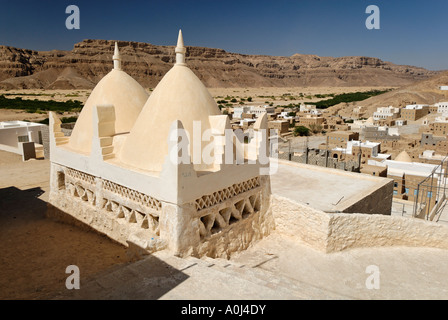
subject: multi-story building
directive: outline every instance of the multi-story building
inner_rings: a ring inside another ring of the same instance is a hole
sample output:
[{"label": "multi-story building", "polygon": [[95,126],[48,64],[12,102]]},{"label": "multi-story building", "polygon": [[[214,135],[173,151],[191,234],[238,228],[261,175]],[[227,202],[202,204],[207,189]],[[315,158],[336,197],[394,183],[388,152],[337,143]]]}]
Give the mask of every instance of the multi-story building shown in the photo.
[{"label": "multi-story building", "polygon": [[374,159],[379,161],[383,161],[391,158],[391,154],[384,154],[380,153],[380,145],[382,144],[368,141],[364,142],[356,140],[347,141],[346,148],[336,147],[331,150],[331,157],[336,158],[350,160],[360,160],[361,163],[365,163],[369,159]]},{"label": "multi-story building", "polygon": [[448,102],[439,102],[433,105],[437,107],[437,112],[441,114],[448,113]]},{"label": "multi-story building", "polygon": [[429,105],[420,105],[414,104],[416,105],[408,105],[404,108],[401,109],[401,118],[405,120],[411,121],[415,121],[429,114]]},{"label": "multi-story building", "polygon": [[[386,160],[382,162],[374,161],[369,161],[367,164],[387,167],[387,177],[394,180],[394,185],[393,194],[394,198],[402,199],[412,201],[416,200],[418,196],[420,200],[425,199],[430,208],[434,206],[437,201],[435,191],[437,186],[442,183],[443,175],[442,168],[436,164],[413,162],[411,157],[404,150],[393,160]],[[419,184],[431,175],[433,173],[432,180],[433,188],[419,188]]]},{"label": "multi-story building", "polygon": [[275,107],[266,105],[264,106],[250,106],[250,111],[248,112],[256,115],[256,117],[257,117],[265,113],[270,114],[274,114],[275,112]]},{"label": "multi-story building", "polygon": [[371,126],[366,126],[361,129],[361,133],[360,135],[361,139],[366,140],[372,141],[385,140],[396,140],[400,139],[400,138],[399,134],[392,134],[395,132],[391,131],[392,128],[385,127]]},{"label": "multi-story building", "polygon": [[276,120],[274,121],[269,121],[268,124],[268,129],[272,129],[277,130],[278,134],[280,134],[280,135],[288,133],[289,131],[290,122],[287,120]]},{"label": "multi-story building", "polygon": [[445,117],[440,117],[435,119],[437,120],[431,124],[430,123],[430,127],[434,135],[439,136],[446,136],[448,133],[448,119]]},{"label": "multi-story building", "polygon": [[389,107],[381,107],[377,108],[377,111],[373,113],[373,118],[374,120],[378,120],[395,119],[399,117],[400,113],[400,109],[392,106],[387,106]]},{"label": "multi-story building", "polygon": [[321,125],[323,124],[325,119],[323,117],[319,116],[315,116],[307,115],[309,116],[301,117],[299,119],[299,125],[305,126],[308,127],[315,125]]},{"label": "multi-story building", "polygon": [[444,136],[438,136],[428,132],[423,132],[422,135],[421,139],[420,144],[422,147],[436,147],[439,142],[442,141],[446,141],[448,137]]},{"label": "multi-story building", "polygon": [[347,146],[347,142],[353,140],[358,140],[359,138],[359,133],[355,132],[347,131],[335,131],[327,134],[329,147],[330,146],[334,146],[338,147],[343,148]]}]

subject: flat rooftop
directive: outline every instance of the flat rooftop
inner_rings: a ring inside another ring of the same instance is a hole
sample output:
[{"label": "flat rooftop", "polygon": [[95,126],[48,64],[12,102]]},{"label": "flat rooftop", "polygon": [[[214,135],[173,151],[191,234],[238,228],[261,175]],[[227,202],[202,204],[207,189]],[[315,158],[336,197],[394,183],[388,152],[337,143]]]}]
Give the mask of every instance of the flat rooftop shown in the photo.
[{"label": "flat rooftop", "polygon": [[342,211],[361,200],[378,189],[389,183],[390,179],[370,176],[365,174],[348,172],[341,170],[322,167],[281,160],[278,160],[279,165],[276,173],[271,176],[271,188],[273,193],[322,211]]}]

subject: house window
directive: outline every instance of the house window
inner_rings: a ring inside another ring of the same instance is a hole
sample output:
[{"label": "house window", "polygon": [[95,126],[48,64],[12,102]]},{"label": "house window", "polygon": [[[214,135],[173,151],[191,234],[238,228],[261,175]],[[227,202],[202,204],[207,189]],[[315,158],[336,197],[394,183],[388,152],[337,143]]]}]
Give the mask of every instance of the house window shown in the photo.
[{"label": "house window", "polygon": [[18,136],[18,142],[29,142],[29,138],[27,134],[26,136]]},{"label": "house window", "polygon": [[409,194],[409,188],[405,188],[405,194]]},{"label": "house window", "polygon": [[398,183],[396,182],[394,182],[394,186],[395,188],[398,187]]},{"label": "house window", "polygon": [[417,196],[418,194],[418,190],[416,190],[418,189],[414,190],[414,196]]},{"label": "house window", "polygon": [[432,198],[432,192],[428,192],[427,195],[428,198]]},{"label": "house window", "polygon": [[398,195],[398,194],[397,190],[393,190],[393,195]]}]

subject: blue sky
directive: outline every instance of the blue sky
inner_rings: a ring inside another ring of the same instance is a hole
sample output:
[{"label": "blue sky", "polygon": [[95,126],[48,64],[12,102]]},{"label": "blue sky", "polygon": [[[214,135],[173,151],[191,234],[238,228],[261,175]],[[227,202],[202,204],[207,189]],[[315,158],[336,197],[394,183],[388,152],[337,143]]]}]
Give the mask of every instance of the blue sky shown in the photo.
[{"label": "blue sky", "polygon": [[[448,8],[448,0],[304,0],[286,1],[250,0],[228,1],[204,0],[164,1],[159,0],[95,1],[79,1],[51,0],[37,1],[23,0],[19,2],[1,0],[0,15],[0,44],[37,50],[72,49],[74,44],[88,38],[147,42],[159,45],[175,45],[178,29],[182,29],[186,45],[219,48],[235,53],[287,56],[297,53],[325,56],[370,56],[400,64],[420,66],[433,70],[448,70],[448,40],[446,15]],[[67,30],[64,22],[68,16],[65,12],[66,7],[73,4],[80,8],[80,30]],[[365,12],[368,5],[377,5],[380,10],[380,30],[368,30],[364,24],[368,16]]]}]

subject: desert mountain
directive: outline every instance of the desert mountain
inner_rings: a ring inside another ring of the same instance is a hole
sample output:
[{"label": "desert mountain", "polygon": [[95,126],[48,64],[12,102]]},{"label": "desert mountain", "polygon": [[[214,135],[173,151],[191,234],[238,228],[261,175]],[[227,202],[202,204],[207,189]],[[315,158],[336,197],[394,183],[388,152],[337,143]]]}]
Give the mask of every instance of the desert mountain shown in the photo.
[{"label": "desert mountain", "polygon": [[[346,57],[336,58],[297,54],[289,57],[256,55],[247,55],[227,52],[221,49],[198,47],[187,47],[188,65],[208,87],[258,87],[331,86],[401,86],[429,78],[438,73],[417,67],[397,65],[370,57]],[[48,89],[52,88],[65,89],[90,89],[105,75],[111,70],[114,41],[102,40],[85,40],[76,44],[72,51],[38,51],[0,46],[0,88],[7,89],[21,88]],[[153,45],[148,43],[118,41],[123,61],[123,69],[145,87],[154,87],[172,66],[175,58],[174,47]]]},{"label": "desert mountain", "polygon": [[350,117],[354,106],[364,106],[367,110],[364,117],[369,117],[375,112],[377,107],[386,107],[390,105],[397,107],[403,107],[409,104],[427,104],[431,105],[438,102],[448,101],[448,91],[443,91],[438,88],[441,86],[448,86],[448,71],[444,71],[428,79],[416,82],[377,96],[372,97],[363,101],[354,103],[347,104],[343,103],[330,108],[328,109],[332,113],[337,113],[346,117]]}]

